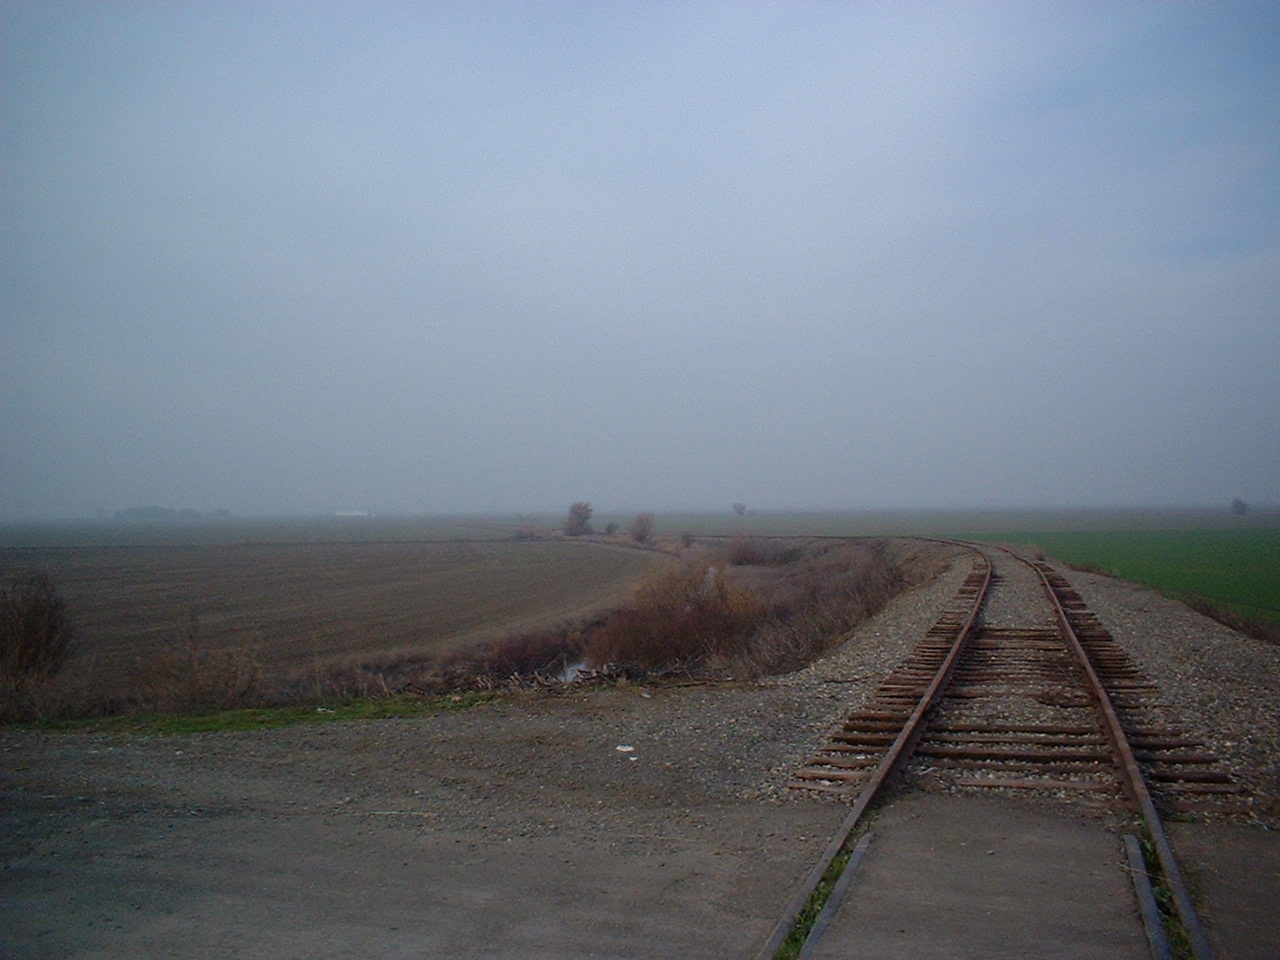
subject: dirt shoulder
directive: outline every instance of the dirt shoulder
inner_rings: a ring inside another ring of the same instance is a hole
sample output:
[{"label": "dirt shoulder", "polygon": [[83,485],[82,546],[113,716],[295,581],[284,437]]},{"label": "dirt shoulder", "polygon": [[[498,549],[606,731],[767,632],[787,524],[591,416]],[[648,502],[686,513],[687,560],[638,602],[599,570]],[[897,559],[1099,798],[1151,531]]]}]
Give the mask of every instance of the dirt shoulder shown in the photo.
[{"label": "dirt shoulder", "polygon": [[816,856],[843,813],[832,804],[761,802],[767,749],[752,759],[697,747],[697,723],[683,737],[654,740],[646,730],[648,715],[673,710],[742,728],[745,742],[767,727],[771,711],[748,707],[743,690],[699,690],[649,694],[636,688],[571,698],[502,704],[428,718],[182,738],[32,737],[6,744],[3,954],[14,957],[412,957],[744,956],[763,940],[796,879]]}]

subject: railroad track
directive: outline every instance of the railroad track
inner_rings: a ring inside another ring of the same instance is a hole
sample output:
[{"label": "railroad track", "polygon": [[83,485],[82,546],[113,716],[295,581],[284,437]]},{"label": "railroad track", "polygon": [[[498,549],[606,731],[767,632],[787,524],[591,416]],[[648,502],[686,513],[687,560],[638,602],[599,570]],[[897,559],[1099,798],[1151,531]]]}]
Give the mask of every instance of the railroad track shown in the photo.
[{"label": "railroad track", "polygon": [[[1153,684],[1127,657],[1069,584],[1050,565],[995,548],[967,545],[973,552],[972,568],[958,592],[909,657],[879,685],[869,701],[851,713],[812,759],[795,773],[791,788],[847,797],[853,806],[757,958],[771,959],[790,933],[802,909],[849,841],[863,816],[890,783],[902,781],[951,790],[1007,790],[1117,806],[1131,810],[1157,865],[1153,880],[1166,888],[1195,958],[1206,960],[1211,954],[1161,822],[1161,811],[1216,813],[1239,808],[1242,794],[1216,757],[1178,725]],[[1028,613],[1027,596],[1045,598],[1035,613]]]}]

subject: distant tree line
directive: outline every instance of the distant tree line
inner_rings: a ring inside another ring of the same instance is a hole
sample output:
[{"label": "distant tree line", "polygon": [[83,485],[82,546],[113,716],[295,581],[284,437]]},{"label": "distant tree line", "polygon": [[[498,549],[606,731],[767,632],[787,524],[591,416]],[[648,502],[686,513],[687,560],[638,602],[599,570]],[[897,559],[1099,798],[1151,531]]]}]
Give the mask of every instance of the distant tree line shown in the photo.
[{"label": "distant tree line", "polygon": [[178,510],[159,506],[152,505],[123,509],[115,512],[114,518],[119,521],[144,521],[148,522],[163,521],[208,519],[224,519],[231,516],[231,511],[224,509],[218,509],[204,513],[191,508],[183,508]]}]

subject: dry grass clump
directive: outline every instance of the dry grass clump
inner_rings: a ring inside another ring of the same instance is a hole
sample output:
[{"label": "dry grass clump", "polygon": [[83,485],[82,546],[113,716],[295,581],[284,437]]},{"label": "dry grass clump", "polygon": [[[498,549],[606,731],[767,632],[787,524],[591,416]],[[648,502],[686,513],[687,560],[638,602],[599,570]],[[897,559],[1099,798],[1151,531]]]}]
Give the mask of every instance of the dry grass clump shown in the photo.
[{"label": "dry grass clump", "polygon": [[192,713],[289,703],[278,685],[266,682],[258,649],[250,643],[221,648],[204,638],[194,619],[182,636],[163,642],[158,649],[135,661],[126,679],[104,680],[94,656],[80,657],[64,671],[23,689],[21,697],[8,697],[0,702],[0,721],[44,720],[129,714]]},{"label": "dry grass clump", "polygon": [[779,550],[768,541],[752,537],[738,536],[728,541],[725,550],[725,558],[728,563],[735,566],[758,565],[773,565]]},{"label": "dry grass clump", "polygon": [[204,640],[194,616],[185,634],[133,665],[127,684],[103,688],[94,657],[81,657],[72,668],[65,669],[75,632],[64,601],[49,576],[38,572],[9,577],[0,587],[0,722],[144,712],[191,712],[257,705],[264,698],[257,651],[248,644],[222,650]]},{"label": "dry grass clump", "polygon": [[276,689],[275,698],[280,703],[299,703],[402,694],[435,694],[471,690],[489,690],[508,685],[558,680],[574,664],[581,662],[586,633],[593,623],[565,625],[542,631],[511,634],[476,646],[462,647],[443,653],[415,654],[409,653],[382,659],[318,665],[306,676],[296,676]]},{"label": "dry grass clump", "polygon": [[784,540],[757,537],[739,536],[729,540],[725,550],[725,558],[731,566],[780,566],[792,563],[804,556],[804,548],[796,543]]},{"label": "dry grass clump", "polygon": [[50,578],[44,573],[37,572],[9,577],[0,587],[0,672],[6,680],[19,684],[38,682],[56,673],[64,663],[73,634],[63,601]]}]

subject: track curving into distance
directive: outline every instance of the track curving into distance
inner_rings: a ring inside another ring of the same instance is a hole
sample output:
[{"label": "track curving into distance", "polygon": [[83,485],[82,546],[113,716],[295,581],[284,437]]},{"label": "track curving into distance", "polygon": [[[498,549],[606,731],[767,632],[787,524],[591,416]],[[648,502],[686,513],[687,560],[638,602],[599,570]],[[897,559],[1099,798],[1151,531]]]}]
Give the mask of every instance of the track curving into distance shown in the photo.
[{"label": "track curving into distance", "polygon": [[[1142,675],[1066,581],[1046,562],[1029,560],[1003,548],[963,543],[972,553],[972,569],[957,594],[912,653],[841,726],[791,781],[792,788],[847,797],[853,805],[838,830],[794,897],[756,958],[771,959],[788,936],[810,897],[886,785],[903,777],[952,789],[1032,791],[1044,796],[1087,797],[1135,812],[1196,959],[1207,960],[1212,955],[1161,822],[1160,811],[1219,811],[1239,805],[1239,790],[1204,746],[1177,726],[1151,681]],[[1031,613],[1026,599],[1040,596]]]}]

